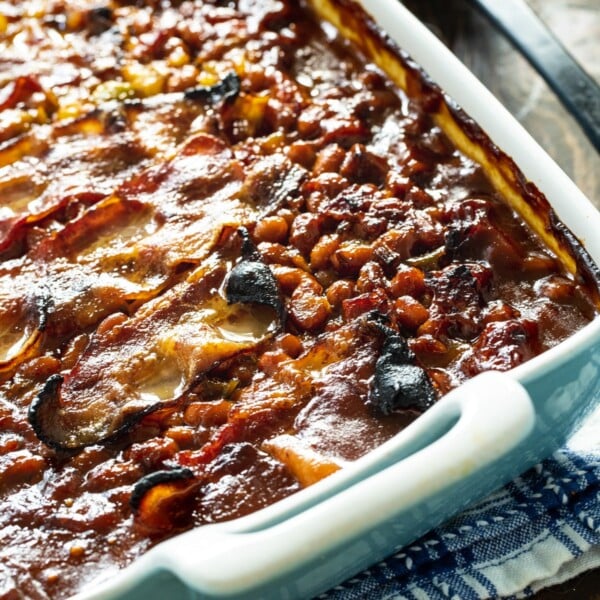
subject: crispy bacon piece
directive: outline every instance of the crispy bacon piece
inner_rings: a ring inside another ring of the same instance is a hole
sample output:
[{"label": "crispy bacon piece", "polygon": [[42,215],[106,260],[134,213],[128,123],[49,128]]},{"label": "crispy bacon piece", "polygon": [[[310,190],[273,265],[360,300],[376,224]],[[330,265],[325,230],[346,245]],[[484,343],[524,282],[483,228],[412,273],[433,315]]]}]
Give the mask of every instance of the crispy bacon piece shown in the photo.
[{"label": "crispy bacon piece", "polygon": [[[184,141],[195,118],[206,113],[204,103],[211,104],[234,99],[239,92],[240,81],[236,73],[231,73],[213,86],[193,88],[182,93],[159,94],[149,99],[133,99],[122,103],[106,102],[75,118],[59,121],[51,126],[34,127],[27,135],[0,146],[0,189],[3,193],[3,205],[0,211],[0,253],[13,245],[18,237],[22,237],[26,228],[59,211],[84,196],[88,203],[92,200],[96,202],[113,192],[117,186],[146,164],[150,158],[164,156]],[[21,76],[14,85],[14,90],[0,107],[9,107],[26,94],[42,90],[34,79]]]},{"label": "crispy bacon piece", "polygon": [[[0,345],[7,345],[14,336],[10,332],[14,318],[10,308],[13,304],[30,305],[35,303],[37,280],[49,291],[53,308],[46,313],[48,330],[59,336],[64,332],[80,331],[95,325],[103,318],[116,311],[127,312],[154,297],[173,281],[183,263],[189,269],[201,262],[217,244],[224,229],[237,227],[251,220],[255,209],[241,197],[243,170],[221,141],[209,135],[200,135],[191,139],[172,160],[145,171],[134,179],[121,186],[116,195],[105,199],[68,224],[56,234],[40,243],[30,254],[0,274]],[[13,367],[29,355],[22,354],[11,359]]]},{"label": "crispy bacon piece", "polygon": [[0,214],[0,252],[14,244],[16,234],[78,201],[89,205],[109,195],[118,184],[124,180],[147,159],[148,155],[131,134],[107,131],[107,122],[96,112],[64,125],[57,125],[51,130],[47,127],[38,128],[26,136],[3,145],[0,150],[0,189],[3,193],[3,205]]},{"label": "crispy bacon piece", "polygon": [[251,241],[246,228],[240,228],[239,232],[242,237],[242,258],[233,268],[227,280],[225,292],[228,303],[253,303],[268,306],[275,310],[282,322],[285,318],[285,309],[282,302],[278,284],[271,270],[263,261],[261,256]]},{"label": "crispy bacon piece", "polygon": [[131,503],[134,510],[135,523],[139,529],[152,535],[170,533],[195,523],[207,523],[229,519],[236,515],[249,513],[288,495],[301,487],[283,464],[249,442],[236,441],[225,444],[216,458],[189,477],[190,469],[176,468],[146,476],[135,485]]},{"label": "crispy bacon piece", "polygon": [[[134,502],[137,522],[147,530],[173,530],[178,522],[190,522],[192,512],[199,514],[203,488],[213,480],[215,465],[224,460],[228,448],[255,443],[285,467],[301,486],[310,485],[341,468],[346,461],[358,458],[354,436],[360,436],[373,415],[365,402],[369,381],[375,370],[375,362],[382,335],[363,318],[334,331],[325,333],[300,357],[282,362],[275,372],[266,376],[258,373],[250,385],[236,393],[229,408],[227,421],[214,434],[211,440],[200,449],[179,452],[174,459],[178,466],[173,472],[152,478],[141,480],[134,490]],[[372,439],[362,441],[360,453],[365,452],[393,436],[402,420],[410,421],[406,416],[390,415],[379,427]],[[181,480],[176,474],[182,472],[185,476]],[[343,427],[344,435],[339,435],[339,427]],[[357,390],[356,375],[361,383]]]},{"label": "crispy bacon piece", "polygon": [[409,348],[405,339],[394,331],[385,326],[381,326],[385,339],[381,354],[377,360],[374,377],[372,381],[368,401],[374,408],[382,414],[388,416],[395,411],[413,408],[423,411],[432,406],[437,399],[437,395],[426,371],[415,363],[415,355]]},{"label": "crispy bacon piece", "polygon": [[240,353],[254,349],[271,335],[277,327],[277,312],[266,307],[229,304],[220,291],[228,274],[226,257],[212,256],[184,282],[176,286],[159,298],[146,304],[131,318],[113,316],[102,324],[75,368],[61,380],[56,377],[50,378],[30,410],[30,420],[39,438],[54,448],[74,449],[106,440],[128,429],[149,413],[174,403],[205,373],[218,364]]},{"label": "crispy bacon piece", "polygon": [[190,469],[180,468],[157,471],[145,476],[136,483],[130,499],[130,505],[137,518],[137,522],[143,524],[144,528],[150,532],[156,532],[180,528],[189,525],[190,510],[185,510],[198,489],[200,482]]},{"label": "crispy bacon piece", "polygon": [[41,342],[47,321],[47,317],[51,302],[48,289],[38,286],[28,302],[13,302],[4,306],[5,312],[4,317],[0,322],[0,374],[13,371],[18,364],[36,352]]},{"label": "crispy bacon piece", "polygon": [[223,80],[212,86],[200,86],[188,89],[183,92],[186,99],[206,102],[212,104],[216,104],[221,101],[230,102],[234,100],[240,92],[240,87],[241,83],[238,75],[234,72],[229,72],[223,79]]}]

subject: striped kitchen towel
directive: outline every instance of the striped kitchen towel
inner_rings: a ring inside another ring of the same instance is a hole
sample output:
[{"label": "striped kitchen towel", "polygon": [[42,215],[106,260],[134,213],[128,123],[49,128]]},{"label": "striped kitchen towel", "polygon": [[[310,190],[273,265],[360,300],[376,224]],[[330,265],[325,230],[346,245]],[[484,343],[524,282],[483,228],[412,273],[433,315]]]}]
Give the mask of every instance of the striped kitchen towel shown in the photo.
[{"label": "striped kitchen towel", "polygon": [[[486,499],[392,556],[320,597],[329,600],[404,600],[478,600],[490,598],[513,598],[528,597],[538,590],[568,579],[585,570],[600,566],[600,449],[588,447],[586,451],[564,448]],[[598,439],[600,444],[600,429],[594,429]]]}]

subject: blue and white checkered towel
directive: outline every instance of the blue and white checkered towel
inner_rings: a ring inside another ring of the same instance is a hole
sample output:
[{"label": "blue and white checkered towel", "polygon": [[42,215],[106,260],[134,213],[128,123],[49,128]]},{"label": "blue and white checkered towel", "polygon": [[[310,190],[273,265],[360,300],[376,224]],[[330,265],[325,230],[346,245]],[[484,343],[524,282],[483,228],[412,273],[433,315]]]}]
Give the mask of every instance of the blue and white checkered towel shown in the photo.
[{"label": "blue and white checkered towel", "polygon": [[600,566],[600,418],[587,425],[586,443],[565,448],[489,497],[401,551],[322,596],[328,600],[480,600],[489,598],[526,597],[543,588],[566,580],[585,570]]}]

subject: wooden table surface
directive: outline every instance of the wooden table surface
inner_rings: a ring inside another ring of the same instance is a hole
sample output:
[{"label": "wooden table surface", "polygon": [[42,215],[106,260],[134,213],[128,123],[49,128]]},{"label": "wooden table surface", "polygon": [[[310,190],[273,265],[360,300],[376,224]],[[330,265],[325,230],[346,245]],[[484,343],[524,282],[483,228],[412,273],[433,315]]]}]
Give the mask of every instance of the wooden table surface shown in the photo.
[{"label": "wooden table surface", "polygon": [[[405,4],[438,35],[500,100],[546,150],[596,206],[600,209],[600,156],[542,79],[512,46],[473,8],[468,0],[404,0]],[[532,7],[561,41],[593,77],[600,82],[600,0],[528,0]],[[600,569],[583,574],[571,581],[540,592],[535,596],[535,600],[600,600]],[[600,442],[600,417],[591,431]]]},{"label": "wooden table surface", "polygon": [[[600,210],[600,157],[573,119],[536,72],[518,52],[473,8],[468,0],[404,0],[405,4],[426,23],[483,82],[546,150]],[[596,80],[600,82],[600,0],[529,0],[530,4],[562,42]]]}]

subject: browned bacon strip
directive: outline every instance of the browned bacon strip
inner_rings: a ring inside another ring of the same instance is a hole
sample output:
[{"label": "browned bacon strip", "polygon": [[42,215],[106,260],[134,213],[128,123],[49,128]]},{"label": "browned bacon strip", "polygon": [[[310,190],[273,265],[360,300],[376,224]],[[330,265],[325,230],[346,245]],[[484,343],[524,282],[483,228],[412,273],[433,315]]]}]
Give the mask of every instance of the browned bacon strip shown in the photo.
[{"label": "browned bacon strip", "polygon": [[135,316],[113,315],[101,324],[88,348],[74,369],[63,378],[59,376],[50,378],[30,412],[31,421],[40,439],[57,448],[77,448],[104,440],[128,428],[150,412],[173,403],[203,374],[219,363],[238,354],[255,348],[276,330],[277,311],[271,308],[228,303],[222,292],[232,259],[215,255],[198,268],[184,283],[178,285],[159,298],[144,305]]},{"label": "browned bacon strip", "polygon": [[[140,102],[122,105],[109,103],[78,118],[60,121],[53,126],[31,126],[31,131],[19,138],[9,139],[0,146],[0,192],[4,195],[0,212],[0,253],[7,250],[23,237],[27,229],[71,205],[81,204],[88,205],[107,197],[122,183],[149,164],[151,157],[161,163],[188,136],[191,122],[205,110],[201,103],[184,100],[181,94],[163,95],[164,101],[150,104]],[[172,122],[168,117],[177,114],[177,120]],[[70,213],[77,214],[75,207]]]},{"label": "browned bacon strip", "polygon": [[[16,263],[7,263],[0,276],[0,343],[6,345],[16,334],[12,329],[17,328],[22,338],[35,324],[35,318],[15,322],[11,306],[15,304],[27,305],[35,302],[40,284],[49,291],[51,307],[47,312],[47,328],[60,337],[62,331],[85,330],[114,311],[129,312],[173,283],[181,264],[189,268],[200,263],[216,244],[224,227],[236,227],[253,219],[254,208],[241,198],[243,170],[227,148],[215,137],[200,134],[187,143],[174,159],[145,171],[122,186],[115,196],[107,198],[68,224],[56,234],[38,245],[33,252]],[[11,366],[15,366],[27,356],[30,345],[12,349]]]}]

